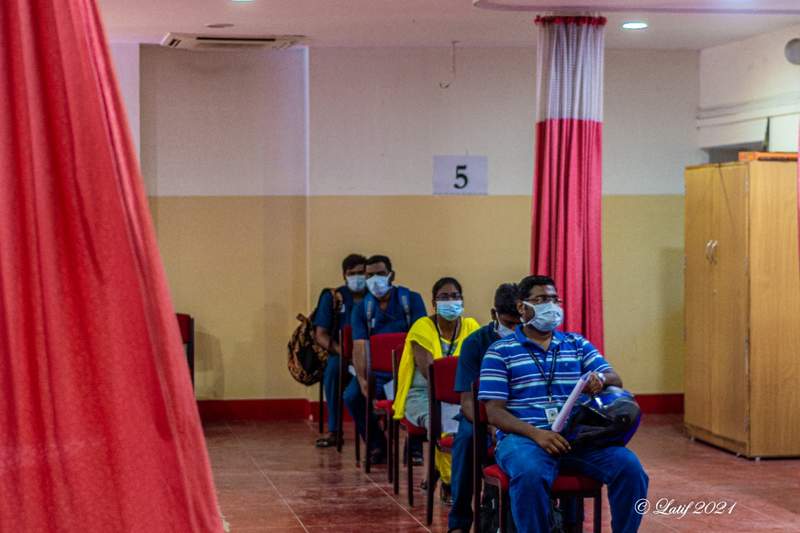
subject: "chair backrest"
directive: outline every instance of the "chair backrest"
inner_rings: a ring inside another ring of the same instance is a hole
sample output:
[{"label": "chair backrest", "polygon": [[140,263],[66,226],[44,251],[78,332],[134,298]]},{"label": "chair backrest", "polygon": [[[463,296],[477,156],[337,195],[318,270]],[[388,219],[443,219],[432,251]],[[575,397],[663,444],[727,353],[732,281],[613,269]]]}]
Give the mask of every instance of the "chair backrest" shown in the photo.
[{"label": "chair backrest", "polygon": [[177,313],[176,315],[181,335],[182,341],[185,344],[189,344],[192,339],[192,323],[193,319],[190,315],[181,313]]},{"label": "chair backrest", "polygon": [[341,331],[340,344],[342,353],[341,355],[346,359],[352,359],[353,345],[352,332],[352,328],[349,324],[344,326]]},{"label": "chair backrest", "polygon": [[369,344],[369,367],[371,371],[385,372],[390,373],[393,371],[393,365],[392,356],[393,352],[402,352],[406,337],[406,332],[401,333],[391,333],[377,334],[370,337]]},{"label": "chair backrest", "polygon": [[433,370],[432,376],[433,376],[432,384],[433,398],[438,401],[454,404],[460,404],[460,394],[454,390],[458,358],[454,357],[447,357],[434,360],[432,364]]}]

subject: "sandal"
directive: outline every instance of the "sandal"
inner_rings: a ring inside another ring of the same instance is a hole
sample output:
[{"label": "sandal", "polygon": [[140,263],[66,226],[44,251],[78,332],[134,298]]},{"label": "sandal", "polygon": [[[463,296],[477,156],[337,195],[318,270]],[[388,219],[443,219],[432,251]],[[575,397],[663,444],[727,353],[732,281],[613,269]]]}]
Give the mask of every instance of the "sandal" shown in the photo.
[{"label": "sandal", "polygon": [[317,448],[325,448],[329,447],[336,446],[337,442],[337,436],[335,433],[331,433],[326,437],[322,437],[317,439],[315,444]]}]

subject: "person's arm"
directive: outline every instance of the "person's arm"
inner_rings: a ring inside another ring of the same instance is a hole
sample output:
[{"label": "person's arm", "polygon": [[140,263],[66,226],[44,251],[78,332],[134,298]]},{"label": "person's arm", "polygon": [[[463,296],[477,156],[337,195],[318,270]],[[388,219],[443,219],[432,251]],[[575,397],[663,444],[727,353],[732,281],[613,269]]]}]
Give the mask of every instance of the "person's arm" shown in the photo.
[{"label": "person's arm", "polygon": [[428,378],[428,368],[433,359],[432,354],[415,342],[412,342],[412,347],[415,365],[427,381]]},{"label": "person's arm", "polygon": [[352,363],[355,370],[356,376],[362,392],[366,396],[367,389],[366,368],[366,344],[368,341],[369,333],[365,309],[363,300],[355,305],[351,314],[351,323],[353,343]]},{"label": "person's arm", "polygon": [[460,392],[460,402],[462,414],[469,422],[474,423],[473,416],[474,407],[473,398],[472,392]]},{"label": "person's arm", "polygon": [[317,326],[314,333],[316,342],[327,350],[330,354],[340,354],[341,352],[338,340],[337,339],[333,339],[329,332],[329,330],[321,326]]},{"label": "person's arm", "polygon": [[367,397],[368,384],[366,374],[366,340],[354,340],[353,347],[353,364],[360,387],[363,395]]},{"label": "person's arm", "polygon": [[[599,394],[605,386],[613,386],[622,387],[622,381],[620,377],[597,349],[588,340],[581,338],[581,344],[580,349],[582,353],[581,360],[582,372],[593,372],[585,386],[583,392],[593,395]],[[603,374],[604,380],[598,379],[597,373]]]},{"label": "person's arm", "polygon": [[469,335],[462,343],[458,359],[455,383],[455,391],[460,393],[460,401],[462,414],[468,421],[473,422],[473,413],[474,407],[473,402],[472,385],[477,379],[480,373],[480,360],[486,348],[480,341],[480,331],[476,331]]},{"label": "person's arm", "polygon": [[558,455],[570,451],[570,445],[564,437],[555,432],[538,428],[519,419],[507,410],[505,400],[487,400],[486,406],[488,422],[507,434],[511,433],[526,437],[532,440],[548,453],[552,455]]}]

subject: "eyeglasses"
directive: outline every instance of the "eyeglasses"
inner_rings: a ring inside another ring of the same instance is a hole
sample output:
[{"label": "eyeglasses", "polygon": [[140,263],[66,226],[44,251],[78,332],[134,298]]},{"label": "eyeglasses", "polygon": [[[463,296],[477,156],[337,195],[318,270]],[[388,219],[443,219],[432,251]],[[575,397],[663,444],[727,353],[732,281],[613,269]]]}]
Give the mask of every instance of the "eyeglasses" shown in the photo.
[{"label": "eyeglasses", "polygon": [[459,292],[455,292],[451,293],[440,293],[435,296],[435,301],[445,301],[462,300],[462,294]]},{"label": "eyeglasses", "polygon": [[561,305],[565,302],[555,295],[539,295],[525,300],[523,301],[536,305],[547,303],[551,303]]}]

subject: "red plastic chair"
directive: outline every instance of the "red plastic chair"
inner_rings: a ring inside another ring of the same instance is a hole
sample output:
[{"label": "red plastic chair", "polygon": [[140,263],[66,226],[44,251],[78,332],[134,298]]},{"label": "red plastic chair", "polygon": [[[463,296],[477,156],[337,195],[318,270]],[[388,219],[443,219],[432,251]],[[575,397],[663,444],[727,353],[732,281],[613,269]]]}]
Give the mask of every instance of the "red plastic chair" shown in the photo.
[{"label": "red plastic chair", "polygon": [[176,316],[180,331],[183,344],[186,346],[186,355],[193,389],[195,384],[194,373],[195,364],[194,357],[194,341],[195,337],[194,326],[194,319],[189,314],[177,313]]},{"label": "red plastic chair", "polygon": [[441,406],[442,402],[454,404],[460,404],[460,394],[454,390],[457,365],[458,361],[457,357],[448,357],[435,360],[428,366],[429,410],[431,444],[428,448],[426,501],[426,524],[431,526],[433,519],[433,507],[435,487],[435,481],[438,476],[435,466],[435,454],[436,448],[443,451],[452,449],[454,438],[450,435],[441,438],[442,429]]},{"label": "red plastic chair", "polygon": [[[378,334],[371,336],[367,345],[366,362],[367,389],[365,442],[370,443],[369,420],[373,414],[385,420],[385,427],[389,442],[387,446],[387,476],[390,483],[393,479],[391,443],[392,432],[391,428],[393,413],[393,401],[383,401],[380,406],[375,405],[375,372],[392,373],[396,365],[394,361],[395,353],[402,352],[406,337],[406,332]],[[364,463],[366,473],[370,473],[371,467],[371,460],[369,450],[366,451]]]},{"label": "red plastic chair", "polygon": [[[344,406],[343,397],[345,380],[348,374],[347,368],[352,359],[353,344],[352,335],[352,329],[350,325],[345,325],[339,333],[339,344],[341,348],[340,363],[337,382],[337,391],[336,408],[339,416],[337,418],[337,451],[341,453],[344,439],[343,425],[344,411]],[[357,465],[360,461],[360,439],[356,429],[355,431],[355,454]]]},{"label": "red plastic chair", "polygon": [[[480,524],[480,509],[481,479],[488,485],[496,487],[500,496],[498,509],[499,517],[499,532],[504,533],[508,531],[507,517],[510,509],[509,494],[509,477],[495,464],[486,466],[487,457],[493,456],[487,446],[488,419],[483,403],[478,400],[477,386],[473,383],[473,418],[474,422],[473,440],[474,462],[475,470],[473,502],[474,524]],[[593,533],[602,533],[602,482],[584,475],[567,473],[559,473],[551,488],[551,495],[557,498],[578,497],[578,526],[582,529],[584,514],[584,498],[594,499],[593,518]]]}]

